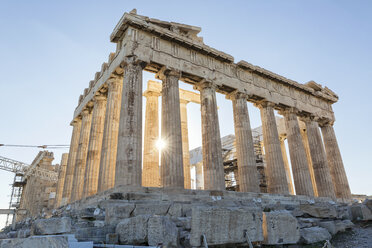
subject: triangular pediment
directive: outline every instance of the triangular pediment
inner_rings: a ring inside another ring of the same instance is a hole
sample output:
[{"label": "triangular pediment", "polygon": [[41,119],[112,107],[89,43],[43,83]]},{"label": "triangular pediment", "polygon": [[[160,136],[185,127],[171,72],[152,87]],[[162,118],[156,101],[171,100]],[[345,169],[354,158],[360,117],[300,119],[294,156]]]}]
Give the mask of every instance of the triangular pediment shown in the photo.
[{"label": "triangular pediment", "polygon": [[[167,30],[196,41],[203,42],[202,37],[198,37],[197,34],[201,33],[201,27],[184,24],[180,23],[172,22],[165,21],[137,14],[137,13],[136,9],[134,9],[128,13],[125,13],[124,18],[125,20],[125,17],[132,17],[140,19],[150,24],[150,23],[157,26]],[[120,23],[125,24],[124,20]]]}]

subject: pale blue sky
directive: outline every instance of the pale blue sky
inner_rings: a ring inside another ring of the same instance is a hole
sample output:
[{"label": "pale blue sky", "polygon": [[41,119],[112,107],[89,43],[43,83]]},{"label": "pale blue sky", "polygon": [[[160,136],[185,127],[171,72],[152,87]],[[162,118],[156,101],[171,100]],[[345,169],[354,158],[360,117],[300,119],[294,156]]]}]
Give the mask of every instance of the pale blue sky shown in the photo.
[{"label": "pale blue sky", "polygon": [[[372,120],[371,87],[372,69],[372,4],[368,1],[201,1],[30,1],[1,0],[0,5],[0,104],[1,108],[0,143],[11,144],[69,144],[71,133],[70,121],[79,96],[116,46],[109,41],[109,35],[124,12],[137,8],[139,14],[165,20],[200,26],[206,44],[234,56],[235,62],[245,60],[301,83],[313,80],[328,87],[337,93],[341,99],[334,106],[336,118],[335,128],[352,192],[357,193],[372,194],[372,163],[370,158],[372,137],[370,127]],[[233,133],[232,104],[220,94],[218,98],[221,136]],[[190,149],[200,145],[200,117],[199,106],[189,104]],[[39,150],[0,147],[0,155],[30,163]],[[0,171],[0,208],[7,208],[13,174]],[[252,127],[260,126],[259,111],[249,103],[249,108]],[[60,160],[61,153],[68,150],[54,150],[57,164]],[[145,72],[144,79],[153,79],[153,75]]]}]

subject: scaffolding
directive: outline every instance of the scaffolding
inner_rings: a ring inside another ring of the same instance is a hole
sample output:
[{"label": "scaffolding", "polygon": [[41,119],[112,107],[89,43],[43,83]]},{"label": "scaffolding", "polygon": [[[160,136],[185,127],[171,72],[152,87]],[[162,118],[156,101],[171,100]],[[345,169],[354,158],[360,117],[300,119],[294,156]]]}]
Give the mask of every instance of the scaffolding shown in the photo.
[{"label": "scaffolding", "polygon": [[[18,172],[16,174],[15,172],[14,181],[13,179],[11,194],[9,204],[9,210],[13,210],[15,211],[19,209],[22,194],[23,190],[23,186],[27,183],[23,180],[25,174]],[[7,213],[6,223],[6,227],[11,221],[10,222],[10,217],[11,215],[13,219],[15,215]]]},{"label": "scaffolding", "polygon": [[31,165],[18,161],[4,157],[0,156],[0,170],[3,170],[15,173],[13,183],[10,185],[12,186],[9,204],[9,211],[3,212],[7,214],[6,222],[6,226],[14,221],[12,218],[15,218],[15,214],[20,210],[20,206],[22,195],[23,189],[27,182],[27,178],[32,177],[37,177],[49,181],[56,182],[58,178],[58,174],[57,172],[45,169],[38,166],[39,163],[44,156],[48,155],[48,151],[42,151],[37,155],[35,159]]},{"label": "scaffolding", "polygon": [[[236,155],[235,136],[233,135],[229,135],[221,138],[222,147],[223,161],[225,178],[225,182],[226,190],[231,191],[239,191],[239,187],[238,168]],[[261,193],[267,193],[267,182],[265,174],[265,164],[264,157],[263,140],[262,133],[258,131],[253,130],[252,132],[254,148],[257,169],[259,180],[259,185]]]}]

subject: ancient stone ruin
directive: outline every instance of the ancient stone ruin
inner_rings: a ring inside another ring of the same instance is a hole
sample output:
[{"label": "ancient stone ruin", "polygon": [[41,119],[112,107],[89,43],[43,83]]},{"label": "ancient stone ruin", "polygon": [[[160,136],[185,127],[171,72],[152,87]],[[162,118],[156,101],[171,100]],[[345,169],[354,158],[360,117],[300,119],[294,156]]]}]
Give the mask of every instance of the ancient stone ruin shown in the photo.
[{"label": "ancient stone ruin", "polygon": [[[206,45],[198,35],[200,27],[154,19],[139,15],[134,10],[124,14],[112,32],[110,39],[117,47],[80,97],[71,122],[73,129],[69,153],[62,157],[57,184],[53,185],[27,181],[19,208],[27,211],[17,213],[17,223],[3,232],[1,247],[49,247],[106,247],[112,247],[116,244],[125,245],[177,247],[205,247],[217,245],[254,247],[260,245],[310,244],[330,240],[332,236],[353,226],[352,220],[372,220],[371,201],[361,204],[353,203],[348,182],[333,126],[335,120],[332,104],[338,101],[338,97],[333,91],[312,81],[304,84],[299,83],[244,61],[234,62],[234,57]],[[215,93],[223,93],[232,104],[235,132],[233,145],[235,153],[230,168],[223,154]],[[188,140],[187,107],[188,102],[200,104],[202,132],[201,161],[191,165]],[[256,140],[252,134],[247,106],[247,100],[260,109],[262,123],[261,138]],[[142,70],[153,73],[158,81],[149,81],[146,91],[142,89]],[[230,170],[238,186],[228,191],[225,184],[226,170]],[[159,99],[161,95],[161,140],[165,143],[160,156],[156,143],[159,139]],[[191,84],[199,93],[179,89],[179,81]],[[287,138],[292,171],[289,167],[283,140]],[[142,97],[146,97],[145,120],[142,119]],[[284,117],[279,124],[274,114],[275,109]],[[43,154],[43,161],[47,161],[47,154]],[[142,134],[143,121],[146,126]],[[196,175],[191,175],[191,167]]]}]

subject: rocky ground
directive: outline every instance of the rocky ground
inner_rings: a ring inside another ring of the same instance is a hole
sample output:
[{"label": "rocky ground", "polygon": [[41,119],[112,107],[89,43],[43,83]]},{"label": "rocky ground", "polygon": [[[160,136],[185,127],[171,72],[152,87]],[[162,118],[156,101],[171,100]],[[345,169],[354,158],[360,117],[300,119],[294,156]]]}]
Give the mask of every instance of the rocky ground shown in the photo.
[{"label": "rocky ground", "polygon": [[[247,246],[248,240],[258,247],[322,248],[339,247],[372,247],[372,200],[367,200],[363,203],[335,202],[325,198],[311,198],[303,196],[288,196],[247,193],[204,191],[197,192],[189,191],[150,189],[135,192],[119,188],[123,192],[110,192],[98,198],[88,198],[37,217],[24,219],[16,224],[14,230],[7,229],[0,233],[0,248],[17,247],[48,247],[53,243],[57,247],[74,247],[70,245],[88,245],[92,248],[99,244],[144,245],[156,246],[160,244],[167,247],[204,247],[204,238],[210,246],[217,245],[227,247]],[[330,240],[333,246],[325,246],[325,240]]]},{"label": "rocky ground", "polygon": [[331,241],[332,245],[336,248],[371,248],[372,246],[372,222],[359,222],[354,224],[356,225],[350,230],[343,233],[340,233],[335,236]]}]

